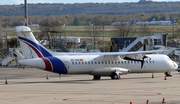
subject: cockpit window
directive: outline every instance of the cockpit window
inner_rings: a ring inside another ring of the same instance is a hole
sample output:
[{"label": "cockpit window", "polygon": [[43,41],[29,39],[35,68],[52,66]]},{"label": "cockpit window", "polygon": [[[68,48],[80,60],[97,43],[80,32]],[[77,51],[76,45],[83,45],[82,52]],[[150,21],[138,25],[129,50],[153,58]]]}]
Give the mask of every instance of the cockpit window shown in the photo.
[{"label": "cockpit window", "polygon": [[168,61],[172,60],[167,56]]}]

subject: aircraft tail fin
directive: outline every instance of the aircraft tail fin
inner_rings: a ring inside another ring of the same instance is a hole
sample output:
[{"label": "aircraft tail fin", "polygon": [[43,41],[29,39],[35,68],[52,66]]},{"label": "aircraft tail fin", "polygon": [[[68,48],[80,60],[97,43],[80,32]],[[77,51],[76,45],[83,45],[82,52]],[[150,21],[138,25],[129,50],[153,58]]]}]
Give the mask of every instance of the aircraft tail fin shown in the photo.
[{"label": "aircraft tail fin", "polygon": [[154,18],[153,17],[152,22],[155,22],[156,20],[156,18]]},{"label": "aircraft tail fin", "polygon": [[20,44],[21,50],[25,58],[28,59],[40,57],[45,57],[52,56],[52,51],[51,51],[47,49],[37,41],[32,32],[30,28],[26,26],[17,26],[16,29],[17,35],[20,42]]},{"label": "aircraft tail fin", "polygon": [[172,25],[173,24],[177,22],[176,20],[176,17],[174,17],[172,21]]},{"label": "aircraft tail fin", "polygon": [[135,24],[136,22],[136,18],[134,18],[131,22],[130,24]]}]

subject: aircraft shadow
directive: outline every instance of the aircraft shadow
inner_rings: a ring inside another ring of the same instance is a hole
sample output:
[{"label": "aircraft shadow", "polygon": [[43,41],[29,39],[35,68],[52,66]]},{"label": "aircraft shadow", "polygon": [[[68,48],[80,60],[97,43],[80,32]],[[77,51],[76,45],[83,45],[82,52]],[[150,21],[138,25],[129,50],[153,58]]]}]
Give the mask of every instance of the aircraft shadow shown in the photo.
[{"label": "aircraft shadow", "polygon": [[[9,86],[10,85],[19,84],[44,84],[48,83],[51,84],[49,83],[59,84],[57,83],[62,84],[92,84],[96,82],[103,81],[109,81],[107,80],[112,81],[117,81],[119,80],[105,79],[98,80],[88,79],[82,79],[78,80],[80,79],[74,80],[61,80],[61,79],[58,81],[45,80],[43,81],[32,81],[24,82],[26,81],[22,82],[12,82],[8,81]],[[5,85],[5,83],[0,83],[0,85]]]}]

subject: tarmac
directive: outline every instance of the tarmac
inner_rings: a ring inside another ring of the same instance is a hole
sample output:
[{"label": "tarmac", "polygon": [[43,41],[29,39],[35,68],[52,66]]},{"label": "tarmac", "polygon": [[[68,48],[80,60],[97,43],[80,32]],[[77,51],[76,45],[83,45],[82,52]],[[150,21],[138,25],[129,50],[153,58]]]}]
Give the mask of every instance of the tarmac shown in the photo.
[{"label": "tarmac", "polygon": [[15,68],[0,68],[0,103],[3,104],[63,104],[162,104],[164,99],[164,103],[169,104],[180,104],[180,85],[179,81],[180,79],[180,74],[177,72],[172,72],[172,77],[165,77],[163,73],[155,73],[153,79],[151,73],[136,74],[132,74],[122,75],[119,80],[111,80],[110,77],[104,77],[100,80],[92,80],[92,75],[63,75],[59,76],[58,74],[48,72],[33,68],[27,68],[23,69]]}]

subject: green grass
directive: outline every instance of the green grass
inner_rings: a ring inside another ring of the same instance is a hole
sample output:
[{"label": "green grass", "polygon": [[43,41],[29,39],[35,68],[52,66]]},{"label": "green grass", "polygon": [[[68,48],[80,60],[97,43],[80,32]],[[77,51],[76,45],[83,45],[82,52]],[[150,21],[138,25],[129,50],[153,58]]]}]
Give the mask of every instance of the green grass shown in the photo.
[{"label": "green grass", "polygon": [[[86,32],[85,27],[87,26],[65,26],[60,28],[66,31],[66,36],[73,36],[86,37],[90,35]],[[154,33],[161,33],[172,34],[172,26],[149,26],[149,29]],[[114,28],[113,26],[106,26],[103,28],[105,28],[104,32],[104,36],[108,37],[112,37],[113,32]],[[7,27],[9,28],[5,28],[6,31],[8,31],[8,36],[15,36],[16,32],[15,34],[15,27]],[[29,27],[33,30],[39,30],[39,27]],[[136,34],[133,36],[139,36],[140,33],[138,31],[137,33],[133,33]],[[141,27],[139,26],[135,26],[136,29],[137,27],[137,29]],[[177,30],[175,29],[179,27],[178,26],[174,26],[175,30]],[[100,35],[103,36],[103,34]],[[4,28],[2,29],[3,30],[4,30]]]}]

